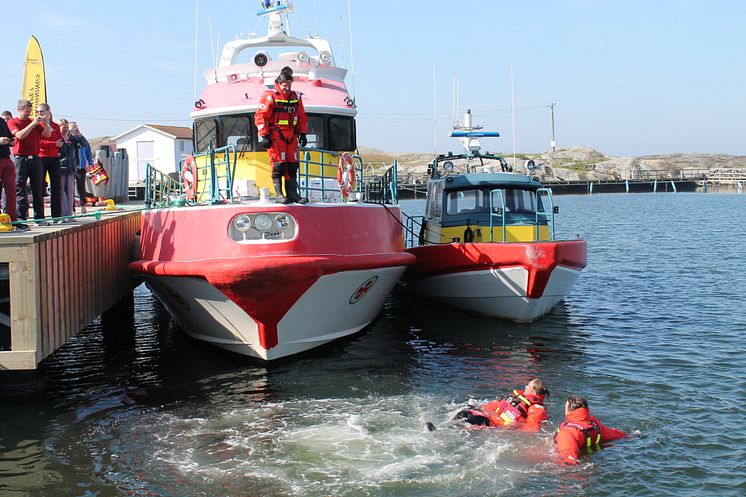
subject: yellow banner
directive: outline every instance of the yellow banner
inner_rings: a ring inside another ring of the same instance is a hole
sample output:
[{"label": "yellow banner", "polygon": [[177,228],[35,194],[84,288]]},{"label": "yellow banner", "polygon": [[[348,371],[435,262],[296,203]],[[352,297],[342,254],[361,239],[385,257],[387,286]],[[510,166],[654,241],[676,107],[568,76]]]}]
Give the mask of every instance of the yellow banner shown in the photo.
[{"label": "yellow banner", "polygon": [[34,106],[32,116],[36,116],[36,106],[40,103],[47,103],[46,85],[44,65],[42,52],[38,40],[32,35],[28,42],[25,61],[21,98],[30,100]]}]

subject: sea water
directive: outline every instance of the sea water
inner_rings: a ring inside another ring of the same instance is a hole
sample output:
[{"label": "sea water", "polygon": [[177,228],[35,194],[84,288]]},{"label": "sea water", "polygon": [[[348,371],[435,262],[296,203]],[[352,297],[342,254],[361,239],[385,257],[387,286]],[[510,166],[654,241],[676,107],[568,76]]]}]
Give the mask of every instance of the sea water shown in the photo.
[{"label": "sea water", "polygon": [[[0,397],[0,496],[493,496],[745,495],[746,491],[746,275],[746,195],[678,194],[558,196],[557,237],[588,239],[588,264],[571,295],[545,318],[531,324],[514,324],[474,315],[395,290],[377,321],[363,333],[294,361],[266,367],[185,337],[145,286],[137,289],[130,304],[102,316],[40,366],[46,389],[22,397]],[[540,435],[464,429],[450,420],[463,404],[490,400],[536,376],[543,378],[551,390],[548,405],[551,423]],[[562,420],[564,399],[573,392],[588,397],[592,412],[605,423],[634,435],[584,458],[577,468],[552,463],[552,432]],[[421,213],[422,201],[402,202],[406,212]],[[428,432],[427,421],[438,427]]]}]

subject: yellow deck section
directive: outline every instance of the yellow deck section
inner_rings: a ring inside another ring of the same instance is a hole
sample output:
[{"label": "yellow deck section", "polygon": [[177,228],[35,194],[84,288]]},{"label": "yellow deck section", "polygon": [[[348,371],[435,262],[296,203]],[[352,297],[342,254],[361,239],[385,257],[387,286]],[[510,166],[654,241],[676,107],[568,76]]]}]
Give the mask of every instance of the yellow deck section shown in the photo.
[{"label": "yellow deck section", "polygon": [[[469,225],[474,234],[474,242],[487,242],[491,241],[498,242],[522,242],[537,241],[536,236],[536,227],[533,225],[514,225],[506,226],[505,233],[505,239],[503,239],[503,230],[502,226],[493,226],[493,235],[491,240],[490,235],[490,227],[482,225]],[[434,235],[433,231],[440,234],[439,243],[448,243],[457,238],[462,242],[464,241],[464,233],[466,226],[459,226],[442,228],[428,223],[429,239]],[[542,224],[539,228],[539,237],[538,241],[546,241],[551,239],[551,234],[548,226]]]}]

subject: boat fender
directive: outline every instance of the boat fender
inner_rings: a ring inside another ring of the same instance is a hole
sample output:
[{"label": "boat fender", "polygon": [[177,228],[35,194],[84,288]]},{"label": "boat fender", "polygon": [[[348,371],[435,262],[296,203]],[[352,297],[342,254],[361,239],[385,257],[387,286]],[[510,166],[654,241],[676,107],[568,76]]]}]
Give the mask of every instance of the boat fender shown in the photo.
[{"label": "boat fender", "polygon": [[198,187],[198,168],[192,155],[188,155],[186,158],[181,172],[182,184],[186,197],[190,201],[196,200]]},{"label": "boat fender", "polygon": [[354,188],[356,179],[356,175],[352,157],[348,152],[344,152],[340,156],[338,164],[337,178],[340,191],[345,202],[348,200],[349,194],[354,191]]},{"label": "boat fender", "polygon": [[470,222],[471,221],[467,220],[467,226],[464,232],[464,237],[463,235],[464,243],[473,243],[474,241],[474,235],[473,231],[470,226]]}]

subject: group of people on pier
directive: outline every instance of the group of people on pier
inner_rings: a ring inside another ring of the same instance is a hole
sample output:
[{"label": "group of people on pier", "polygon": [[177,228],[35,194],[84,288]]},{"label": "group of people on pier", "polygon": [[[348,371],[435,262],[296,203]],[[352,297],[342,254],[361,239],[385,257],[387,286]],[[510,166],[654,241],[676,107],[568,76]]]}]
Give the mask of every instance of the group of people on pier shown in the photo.
[{"label": "group of people on pier", "polygon": [[[534,378],[521,390],[514,390],[504,398],[489,402],[479,406],[470,406],[456,414],[455,419],[462,420],[473,426],[517,429],[521,431],[534,432],[540,431],[544,422],[548,421],[548,415],[544,403],[550,392],[541,379]],[[567,465],[579,465],[579,456],[584,451],[590,451],[604,443],[628,436],[625,432],[604,426],[597,418],[591,415],[586,398],[576,395],[570,395],[564,404],[565,421],[561,423],[554,436],[558,462]]]},{"label": "group of people on pier", "polygon": [[[63,222],[74,214],[76,187],[82,206],[84,202],[86,169],[94,166],[93,156],[89,142],[82,134],[76,123],[63,118],[55,123],[49,103],[36,104],[36,117],[31,117],[34,106],[29,100],[22,99],[18,101],[16,118],[10,111],[4,111],[0,120],[0,185],[3,195],[3,212],[9,215],[13,222],[27,220],[29,207],[28,194],[30,189],[34,222],[47,225],[44,204],[46,178],[48,178],[51,217]],[[16,229],[28,229],[26,223],[16,223]]]}]

